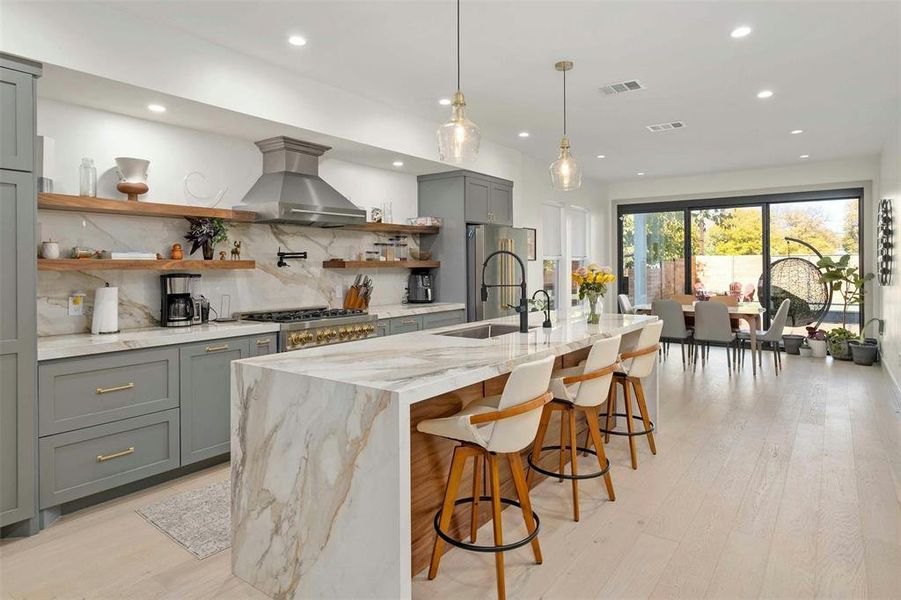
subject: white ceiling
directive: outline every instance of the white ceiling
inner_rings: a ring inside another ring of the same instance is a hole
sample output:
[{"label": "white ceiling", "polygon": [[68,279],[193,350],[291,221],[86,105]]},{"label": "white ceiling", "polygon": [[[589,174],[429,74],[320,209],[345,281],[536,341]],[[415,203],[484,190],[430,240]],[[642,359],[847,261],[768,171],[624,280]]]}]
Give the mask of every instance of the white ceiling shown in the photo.
[{"label": "white ceiling", "polygon": [[[796,163],[802,153],[819,160],[879,154],[901,102],[901,2],[649,2],[463,1],[463,87],[472,117],[488,138],[550,163],[555,156],[561,128],[561,81],[553,62],[565,58],[576,62],[568,79],[569,131],[574,150],[587,175],[606,180],[632,179],[639,170],[655,176],[710,172]],[[454,4],[450,1],[368,1],[242,2],[214,0],[107,2],[109,6],[182,29],[221,45],[292,70],[300,74],[440,123],[449,111],[437,104],[438,98],[452,95],[454,84]],[[606,98],[597,89],[607,83],[635,78],[648,89]],[[685,130],[650,133],[645,125],[676,120],[686,121]],[[738,24],[754,27],[750,36],[735,41],[728,34]],[[285,43],[289,34],[302,34],[310,43],[300,49]],[[762,89],[773,89],[774,97],[760,101],[755,95]],[[516,136],[522,129],[533,134],[525,140]],[[791,129],[804,129],[802,135],[789,135]]]}]

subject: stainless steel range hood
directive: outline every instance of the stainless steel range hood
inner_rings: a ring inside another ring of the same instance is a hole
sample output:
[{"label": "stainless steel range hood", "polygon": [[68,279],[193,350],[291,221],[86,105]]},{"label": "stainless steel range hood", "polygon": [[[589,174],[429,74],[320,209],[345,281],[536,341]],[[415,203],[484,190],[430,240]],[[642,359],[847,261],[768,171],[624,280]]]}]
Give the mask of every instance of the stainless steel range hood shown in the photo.
[{"label": "stainless steel range hood", "polygon": [[324,227],[334,227],[366,223],[366,211],[357,207],[321,178],[318,174],[318,159],[330,147],[282,136],[255,142],[263,154],[263,173],[235,209],[257,212],[259,222],[281,222]]}]

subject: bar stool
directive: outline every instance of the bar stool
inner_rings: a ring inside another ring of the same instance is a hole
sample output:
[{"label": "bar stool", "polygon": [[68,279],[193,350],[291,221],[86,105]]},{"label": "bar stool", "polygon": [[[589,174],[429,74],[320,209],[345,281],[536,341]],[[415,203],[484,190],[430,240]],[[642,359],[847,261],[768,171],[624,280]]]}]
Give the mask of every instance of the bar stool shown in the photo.
[{"label": "bar stool", "polygon": [[[586,360],[578,366],[555,371],[552,375],[550,389],[555,399],[544,406],[532,452],[528,460],[530,468],[528,482],[532,479],[534,471],[561,480],[570,479],[572,484],[574,522],[579,520],[578,480],[604,477],[608,496],[611,501],[616,500],[610,472],[610,463],[606,457],[600,435],[598,408],[608,399],[614,372],[618,366],[617,357],[621,340],[620,335],[594,342]],[[588,427],[588,437],[594,442],[595,450],[589,450],[587,441],[584,447],[577,447],[575,422],[576,410],[584,412]],[[560,412],[561,432],[560,446],[542,446],[553,412]],[[577,467],[577,451],[596,455],[601,470],[579,475]],[[559,450],[559,471],[555,472],[544,469],[538,465],[542,452],[548,450]],[[563,472],[567,447],[563,434],[567,431],[571,466],[569,476]]]},{"label": "bar stool", "polygon": [[[610,435],[627,436],[629,441],[632,468],[637,470],[638,466],[635,437],[641,435],[646,435],[651,452],[656,455],[656,447],[653,432],[656,428],[649,418],[641,379],[651,374],[656,361],[655,353],[657,352],[664,321],[659,320],[642,329],[636,344],[637,349],[620,354],[622,363],[619,370],[614,375],[610,401],[608,401],[605,428],[600,429],[608,442]],[[616,385],[622,385],[625,413],[616,412],[617,399]],[[611,420],[615,421],[614,417],[625,417],[627,430],[623,432],[611,427]],[[634,416],[630,387],[633,392],[641,416]],[[644,430],[634,432],[633,420],[643,421]]]},{"label": "bar stool", "polygon": [[[460,445],[455,447],[442,508],[436,515],[434,523],[436,535],[428,576],[430,580],[436,577],[445,542],[465,550],[495,553],[498,599],[505,599],[504,562],[503,553],[531,543],[536,562],[541,565],[542,559],[537,537],[540,521],[531,508],[524,470],[519,453],[534,440],[541,417],[541,410],[553,397],[547,389],[555,358],[551,356],[541,360],[520,365],[513,369],[501,395],[475,400],[453,416],[421,421],[416,428],[421,432],[458,441]],[[456,505],[471,504],[471,542],[476,540],[478,504],[480,500],[491,500],[494,540],[494,546],[469,544],[448,536],[447,531]],[[502,542],[501,503],[520,507],[529,534],[524,538],[508,544]],[[498,454],[505,455],[509,463],[518,501],[500,497]],[[465,464],[470,457],[474,459],[472,496],[457,500],[457,495]],[[491,488],[491,496],[480,496],[481,467],[483,459],[486,464]]]}]

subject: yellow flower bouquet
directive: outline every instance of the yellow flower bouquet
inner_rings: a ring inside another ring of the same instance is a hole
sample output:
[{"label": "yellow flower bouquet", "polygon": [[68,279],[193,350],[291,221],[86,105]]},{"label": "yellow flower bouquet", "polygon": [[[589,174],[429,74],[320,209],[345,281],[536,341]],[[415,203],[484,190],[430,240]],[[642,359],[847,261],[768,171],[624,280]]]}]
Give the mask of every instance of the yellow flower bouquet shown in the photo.
[{"label": "yellow flower bouquet", "polygon": [[608,285],[617,279],[610,269],[606,267],[600,267],[595,264],[591,264],[587,267],[583,267],[572,273],[572,280],[578,287],[578,295],[580,300],[588,299],[590,312],[588,320],[588,324],[597,324],[599,320],[599,315],[597,311],[597,301],[606,295]]}]

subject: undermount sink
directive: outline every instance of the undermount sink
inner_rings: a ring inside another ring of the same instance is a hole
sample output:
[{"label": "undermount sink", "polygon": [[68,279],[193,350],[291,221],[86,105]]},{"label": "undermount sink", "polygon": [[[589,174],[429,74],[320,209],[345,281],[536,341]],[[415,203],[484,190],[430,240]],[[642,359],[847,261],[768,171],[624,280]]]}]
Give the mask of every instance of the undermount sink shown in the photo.
[{"label": "undermount sink", "polygon": [[[436,334],[439,335],[453,337],[459,337],[475,339],[486,339],[519,332],[519,325],[495,324],[484,324],[455,331]],[[530,326],[529,329],[534,329],[538,326]]]}]

